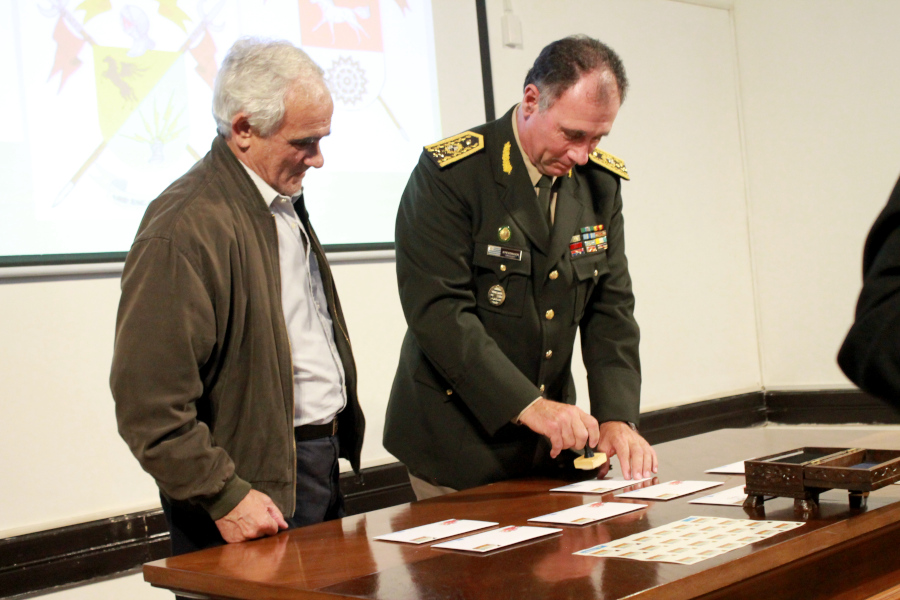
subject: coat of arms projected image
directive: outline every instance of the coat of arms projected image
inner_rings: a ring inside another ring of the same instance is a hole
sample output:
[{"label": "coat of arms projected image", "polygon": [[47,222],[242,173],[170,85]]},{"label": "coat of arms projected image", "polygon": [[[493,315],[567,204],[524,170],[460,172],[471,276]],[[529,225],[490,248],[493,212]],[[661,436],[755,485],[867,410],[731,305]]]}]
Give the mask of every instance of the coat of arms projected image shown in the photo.
[{"label": "coat of arms projected image", "polygon": [[287,40],[301,47],[322,67],[335,104],[331,136],[323,140],[324,168],[310,172],[305,182],[307,204],[324,244],[354,244],[391,241],[398,198],[423,146],[441,137],[430,0],[15,0],[0,3],[0,71],[6,87],[0,106],[13,116],[13,126],[0,133],[4,198],[0,205],[0,256],[79,253],[120,252],[128,249],[146,206],[170,183],[205,155],[216,132],[211,112],[212,89],[219,64],[234,41],[243,35]]}]

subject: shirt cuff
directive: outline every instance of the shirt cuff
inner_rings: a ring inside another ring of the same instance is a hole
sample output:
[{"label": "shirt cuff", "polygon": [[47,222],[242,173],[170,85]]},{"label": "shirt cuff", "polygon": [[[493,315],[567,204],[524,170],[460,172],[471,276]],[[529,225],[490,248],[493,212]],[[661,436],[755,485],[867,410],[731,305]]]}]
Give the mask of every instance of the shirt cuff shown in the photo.
[{"label": "shirt cuff", "polygon": [[512,421],[513,424],[520,425],[520,419],[523,413],[527,410],[535,403],[539,400],[542,400],[544,397],[540,396],[527,405]]}]

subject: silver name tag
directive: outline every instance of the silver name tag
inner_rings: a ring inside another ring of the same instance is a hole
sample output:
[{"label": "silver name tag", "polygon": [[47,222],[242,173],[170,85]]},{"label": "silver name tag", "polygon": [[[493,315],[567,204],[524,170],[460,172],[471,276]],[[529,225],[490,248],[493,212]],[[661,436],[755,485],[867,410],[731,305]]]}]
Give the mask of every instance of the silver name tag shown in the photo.
[{"label": "silver name tag", "polygon": [[488,255],[501,258],[518,261],[522,261],[522,250],[519,250],[508,248],[492,245],[488,245],[487,250]]}]

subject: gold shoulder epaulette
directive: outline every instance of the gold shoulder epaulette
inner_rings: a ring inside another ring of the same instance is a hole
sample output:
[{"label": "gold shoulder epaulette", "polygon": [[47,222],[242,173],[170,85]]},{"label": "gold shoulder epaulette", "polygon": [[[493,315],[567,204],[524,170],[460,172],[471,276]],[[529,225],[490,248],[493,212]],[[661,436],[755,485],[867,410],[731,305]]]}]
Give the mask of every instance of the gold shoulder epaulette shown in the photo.
[{"label": "gold shoulder epaulette", "polygon": [[433,144],[424,147],[425,150],[435,163],[441,168],[474,154],[484,148],[484,140],[483,135],[469,131],[466,131]]},{"label": "gold shoulder epaulette", "polygon": [[620,159],[613,155],[599,149],[595,148],[589,156],[590,160],[595,163],[626,180],[630,180],[625,163]]}]

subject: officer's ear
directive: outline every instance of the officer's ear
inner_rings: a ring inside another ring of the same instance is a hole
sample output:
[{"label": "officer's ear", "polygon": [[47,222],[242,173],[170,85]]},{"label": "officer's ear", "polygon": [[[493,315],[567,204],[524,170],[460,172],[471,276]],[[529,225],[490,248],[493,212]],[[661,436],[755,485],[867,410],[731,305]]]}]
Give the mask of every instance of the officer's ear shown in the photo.
[{"label": "officer's ear", "polygon": [[528,84],[524,90],[521,106],[523,113],[527,118],[537,113],[539,109],[540,92],[534,84]]}]

